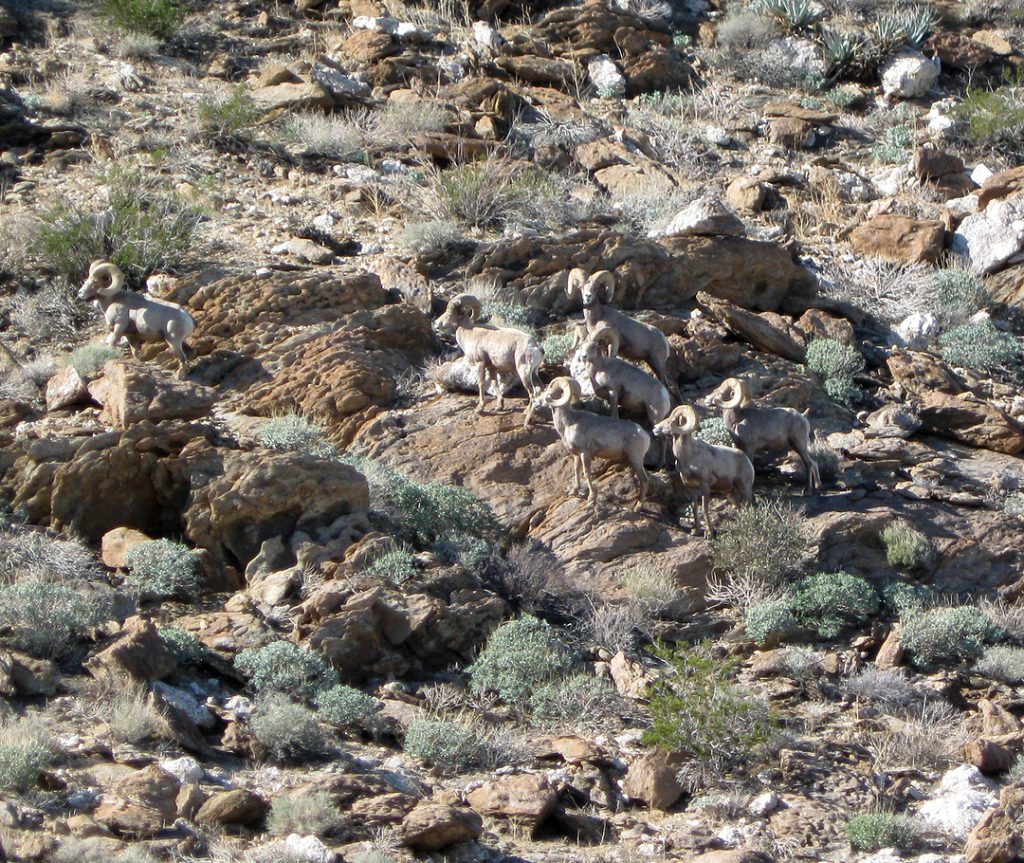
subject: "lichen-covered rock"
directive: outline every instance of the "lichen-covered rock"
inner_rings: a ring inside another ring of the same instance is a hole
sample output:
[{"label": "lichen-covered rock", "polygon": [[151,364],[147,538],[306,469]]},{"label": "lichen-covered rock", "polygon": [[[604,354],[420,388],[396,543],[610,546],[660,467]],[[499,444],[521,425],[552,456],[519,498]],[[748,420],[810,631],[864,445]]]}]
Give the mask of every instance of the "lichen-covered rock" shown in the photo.
[{"label": "lichen-covered rock", "polygon": [[126,682],[149,682],[168,675],[174,671],[177,665],[174,655],[158,633],[156,628],[151,621],[135,616],[126,621],[121,631],[110,644],[104,646],[82,664],[94,678],[102,682],[114,685]]},{"label": "lichen-covered rock", "polygon": [[900,215],[884,214],[875,217],[855,228],[849,235],[853,248],[861,254],[879,256],[887,259],[908,263],[935,262],[942,253],[945,242],[945,230],[942,222],[935,220],[919,220]]},{"label": "lichen-covered rock", "polygon": [[938,59],[930,60],[919,52],[908,49],[903,49],[892,56],[883,66],[881,72],[882,89],[885,95],[892,98],[909,99],[922,97],[935,85],[939,78],[940,66]]},{"label": "lichen-covered rock", "polygon": [[532,834],[553,811],[559,796],[558,790],[550,784],[543,775],[523,773],[500,777],[468,792],[467,799],[470,806],[482,815],[506,819],[526,829]]},{"label": "lichen-covered rock", "polygon": [[196,419],[208,414],[216,398],[214,391],[207,387],[187,381],[180,380],[172,374],[152,365],[128,361],[110,361],[105,365],[103,376],[89,386],[89,393],[104,407],[99,418],[114,427],[123,429],[143,420],[154,422],[170,419],[187,420]]},{"label": "lichen-covered rock", "polygon": [[1017,194],[1012,197],[992,202],[980,212],[966,217],[960,224],[953,236],[952,250],[967,259],[973,267],[984,273],[990,273],[1000,268],[1024,250],[1024,194]]},{"label": "lichen-covered rock", "polygon": [[425,801],[415,807],[404,819],[398,833],[401,843],[416,850],[428,852],[440,851],[452,845],[473,839],[481,835],[483,831],[482,818],[472,810],[435,802]]},{"label": "lichen-covered rock", "polygon": [[173,822],[177,814],[176,800],[180,787],[179,779],[156,765],[152,765],[138,771],[118,782],[109,798],[105,795],[104,800],[93,814],[95,820],[118,833],[140,838],[151,837]]},{"label": "lichen-covered rock", "polygon": [[741,220],[718,199],[710,196],[704,196],[693,202],[675,216],[665,229],[654,232],[649,236],[656,237],[699,236],[727,236],[740,237],[745,235],[745,228]]}]

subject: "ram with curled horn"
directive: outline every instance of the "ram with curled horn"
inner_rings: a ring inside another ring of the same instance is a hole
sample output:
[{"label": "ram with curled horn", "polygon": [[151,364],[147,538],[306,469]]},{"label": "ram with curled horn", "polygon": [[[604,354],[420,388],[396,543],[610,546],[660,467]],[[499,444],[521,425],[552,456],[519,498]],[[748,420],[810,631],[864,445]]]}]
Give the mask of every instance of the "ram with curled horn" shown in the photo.
[{"label": "ram with curled horn", "polygon": [[91,263],[87,278],[78,293],[78,299],[96,301],[110,330],[107,343],[114,348],[124,335],[134,356],[143,342],[164,341],[172,351],[179,365],[179,376],[187,375],[186,340],[195,329],[195,322],[190,313],[179,305],[140,294],[127,288],[124,275],[118,266],[108,261],[98,260]]},{"label": "ram with curled horn", "polygon": [[637,320],[610,305],[614,297],[616,283],[614,274],[607,270],[598,271],[588,277],[584,270],[576,268],[569,272],[566,290],[571,299],[578,291],[581,295],[588,334],[593,333],[602,322],[614,328],[619,335],[621,356],[633,360],[647,362],[660,382],[668,389],[673,389],[668,374],[668,365],[671,349],[666,336],[657,328]]},{"label": "ram with curled horn", "polygon": [[738,449],[706,443],[695,437],[700,425],[699,415],[693,405],[681,405],[653,428],[657,437],[671,438],[677,473],[692,508],[694,533],[700,530],[698,504],[702,505],[706,532],[710,536],[715,535],[710,513],[710,501],[713,493],[723,493],[729,496],[737,507],[749,505],[753,497],[754,468],[749,458]]},{"label": "ram with curled horn", "polygon": [[[606,322],[601,322],[583,343],[582,354],[588,380],[595,394],[609,403],[612,417],[618,418],[620,407],[628,411],[645,414],[652,427],[667,416],[671,408],[671,397],[666,387],[659,381],[633,364],[617,357],[621,342],[618,332]],[[665,465],[668,449],[668,440],[662,440],[660,450],[659,465]]]},{"label": "ram with curled horn", "polygon": [[482,312],[482,305],[475,295],[464,293],[456,296],[448,304],[445,312],[437,321],[438,328],[447,332],[454,332],[455,340],[469,363],[476,371],[478,387],[477,413],[483,412],[489,381],[493,379],[497,386],[497,407],[500,412],[504,406],[504,393],[513,376],[517,376],[529,397],[524,423],[528,426],[534,413],[536,397],[539,387],[538,371],[543,360],[543,354],[537,341],[532,335],[516,329],[499,327],[478,322]]},{"label": "ram with curled horn", "polygon": [[736,446],[752,460],[758,452],[794,449],[803,463],[807,474],[806,490],[809,495],[821,488],[819,468],[810,451],[811,427],[807,417],[792,408],[755,406],[752,402],[746,383],[738,378],[729,378],[707,397],[706,403],[723,408],[723,421]]},{"label": "ram with curled horn", "polygon": [[637,424],[627,420],[613,418],[574,408],[573,403],[579,399],[580,385],[570,377],[560,377],[555,379],[539,397],[539,403],[550,407],[556,432],[573,459],[574,486],[570,490],[574,495],[582,492],[581,470],[587,484],[587,495],[594,506],[597,502],[597,492],[593,481],[592,464],[595,457],[630,465],[638,485],[638,494],[635,508],[642,508],[646,500],[648,478],[643,462],[650,444],[650,435]]}]

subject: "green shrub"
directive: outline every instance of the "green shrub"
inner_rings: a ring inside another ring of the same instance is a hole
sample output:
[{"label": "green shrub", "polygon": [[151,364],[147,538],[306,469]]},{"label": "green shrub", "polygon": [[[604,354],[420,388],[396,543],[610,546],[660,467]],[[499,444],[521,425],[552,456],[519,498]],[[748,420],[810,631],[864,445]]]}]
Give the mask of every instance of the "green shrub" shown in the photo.
[{"label": "green shrub", "polygon": [[160,539],[141,543],[129,549],[125,554],[125,564],[131,571],[123,583],[142,598],[185,597],[195,593],[200,586],[202,569],[199,556],[186,545],[165,539]]},{"label": "green shrub", "polygon": [[365,574],[372,577],[381,579],[395,585],[400,585],[417,575],[419,570],[414,555],[404,549],[395,549],[383,553],[372,561],[364,570]]},{"label": "green shrub", "polygon": [[1001,632],[976,606],[958,606],[934,608],[916,615],[905,622],[901,640],[902,644],[911,654],[915,664],[927,664],[937,661],[958,661],[982,656],[986,644],[999,640]]},{"label": "green shrub", "polygon": [[149,701],[144,687],[127,686],[115,692],[103,705],[103,716],[110,736],[115,742],[138,745],[157,736],[161,727],[161,717]]},{"label": "green shrub", "polygon": [[934,313],[945,327],[961,323],[988,306],[991,300],[982,280],[978,275],[964,268],[947,268],[936,271],[930,280],[934,291],[932,307]]},{"label": "green shrub", "polygon": [[406,730],[404,748],[407,753],[423,760],[444,774],[455,774],[479,765],[485,757],[485,745],[474,730],[455,722],[418,719],[412,722]]},{"label": "green shrub", "polygon": [[476,661],[467,669],[471,679],[471,688],[473,692],[493,691],[508,703],[525,703],[538,685],[567,674],[575,663],[572,653],[551,626],[531,616],[525,616],[502,624],[492,633]]},{"label": "green shrub", "polygon": [[175,0],[102,0],[101,4],[104,11],[118,27],[133,32],[148,34],[166,40],[174,34],[182,17],[182,9]]},{"label": "green shrub", "polygon": [[598,722],[622,713],[626,702],[607,681],[587,673],[578,673],[542,684],[535,689],[530,698],[531,709],[536,717],[571,723],[586,724]]},{"label": "green shrub", "polygon": [[305,707],[292,701],[283,695],[274,693],[258,700],[248,726],[254,740],[254,751],[276,762],[299,761],[322,755],[327,749],[327,740],[313,713]]},{"label": "green shrub", "polygon": [[331,444],[323,440],[321,428],[299,414],[290,413],[269,419],[260,429],[256,437],[260,445],[274,450],[299,452],[322,458],[328,458],[334,455],[334,449]]},{"label": "green shrub", "polygon": [[40,772],[50,764],[53,757],[51,751],[44,746],[29,744],[8,743],[0,745],[0,791],[22,791],[34,785],[38,780]]},{"label": "green shrub", "polygon": [[427,255],[442,253],[466,241],[464,232],[456,223],[440,220],[407,223],[400,234],[399,241],[403,248],[412,253]]},{"label": "green shrub", "polygon": [[1019,155],[1021,148],[1021,138],[1024,133],[1024,87],[1018,73],[1018,78],[1007,78],[1004,84],[992,90],[969,87],[965,96],[953,111],[953,115],[958,121],[968,142],[980,147],[990,147],[1000,152],[1011,155]]},{"label": "green shrub", "polygon": [[828,91],[826,95],[827,101],[836,108],[842,110],[846,110],[855,104],[862,97],[857,91],[846,87],[837,87]]},{"label": "green shrub", "polygon": [[76,349],[69,354],[66,359],[66,364],[74,367],[80,376],[84,379],[94,377],[103,367],[108,360],[119,358],[123,355],[120,350],[101,343],[93,343]]},{"label": "green shrub", "polygon": [[788,600],[776,600],[757,604],[746,610],[745,617],[746,628],[748,635],[761,645],[772,644],[782,641],[797,631],[799,624],[793,613]]},{"label": "green shrub", "polygon": [[918,836],[914,825],[907,817],[888,813],[863,813],[852,818],[847,822],[846,833],[851,846],[856,850],[868,852],[890,847],[902,850],[908,850],[916,844]]},{"label": "green shrub", "polygon": [[9,639],[14,645],[34,655],[59,659],[67,658],[77,648],[79,640],[87,635],[90,630],[109,619],[113,611],[109,599],[86,592],[81,588],[29,578],[0,588],[0,627],[10,629]]},{"label": "green shrub", "polygon": [[107,253],[106,236],[100,216],[82,210],[67,199],[42,211],[31,242],[34,247],[36,259],[45,270],[70,283],[79,283],[84,279],[91,261],[105,257]]},{"label": "green shrub", "polygon": [[886,548],[888,562],[892,566],[909,570],[925,568],[931,561],[935,553],[935,549],[931,541],[923,534],[915,529],[903,519],[897,519],[886,526],[881,533],[881,538]]},{"label": "green shrub", "polygon": [[834,638],[847,626],[863,622],[879,610],[879,596],[865,579],[841,572],[822,573],[803,579],[795,585],[792,603],[792,610],[801,624],[814,631],[822,638]]},{"label": "green shrub", "polygon": [[764,16],[774,19],[785,31],[798,31],[811,28],[818,24],[824,15],[824,8],[809,0],[754,0],[750,7],[756,12]]},{"label": "green shrub", "polygon": [[276,692],[304,699],[315,699],[320,693],[338,684],[338,673],[318,654],[280,639],[260,648],[242,650],[235,658],[235,667],[250,679],[250,684],[256,692],[262,694]]},{"label": "green shrub", "polygon": [[928,588],[903,582],[894,582],[885,586],[882,590],[882,596],[885,606],[899,618],[904,619],[916,615],[932,604],[935,598],[932,591]]},{"label": "green shrub", "polygon": [[1005,646],[992,646],[985,649],[984,653],[975,666],[975,671],[983,675],[1014,685],[1024,682],[1024,649]]},{"label": "green shrub", "polygon": [[366,730],[378,720],[380,705],[376,699],[351,686],[339,684],[320,693],[316,699],[319,717],[329,724],[345,729],[361,728]]},{"label": "green shrub", "polygon": [[813,339],[806,348],[806,365],[809,370],[823,379],[852,376],[863,368],[863,359],[857,350],[847,344],[831,338]]},{"label": "green shrub", "polygon": [[682,751],[692,759],[685,768],[688,780],[692,786],[702,785],[713,776],[750,760],[758,747],[767,742],[773,731],[773,724],[766,707],[748,698],[734,683],[737,661],[733,659],[716,659],[703,645],[695,648],[670,650],[660,646],[656,653],[668,665],[649,691],[650,726],[643,734],[644,743],[670,752]]},{"label": "green shrub", "polygon": [[999,366],[1008,366],[1019,361],[1022,355],[1021,344],[1013,335],[1000,331],[989,320],[976,323],[969,323],[956,327],[941,335],[939,340],[941,356],[949,365],[958,366],[981,372],[988,372]]},{"label": "green shrub", "polygon": [[881,140],[873,149],[872,154],[876,161],[890,165],[898,165],[907,163],[911,157],[910,148],[913,142],[913,134],[908,126],[901,125],[886,127],[882,132]]},{"label": "green shrub", "polygon": [[342,833],[346,824],[344,816],[339,812],[330,794],[325,791],[305,791],[301,793],[276,796],[272,801],[270,811],[267,817],[267,831],[273,836],[286,836],[293,833],[305,836],[310,835],[319,837],[336,836]]},{"label": "green shrub", "polygon": [[700,426],[696,434],[697,438],[705,442],[713,445],[735,447],[734,442],[725,425],[724,420],[720,417],[709,417],[701,422]]},{"label": "green shrub", "polygon": [[161,639],[174,655],[178,664],[196,666],[201,664],[207,659],[209,652],[203,643],[193,634],[183,629],[176,627],[166,627],[159,630],[159,635]]},{"label": "green shrub", "polygon": [[544,356],[545,362],[551,365],[560,365],[565,363],[572,354],[575,340],[573,333],[566,332],[547,336],[542,340],[541,345]]},{"label": "green shrub", "polygon": [[223,140],[244,139],[250,132],[260,117],[260,111],[246,86],[240,85],[233,88],[229,94],[204,98],[198,103],[197,118],[200,131],[213,140]]}]

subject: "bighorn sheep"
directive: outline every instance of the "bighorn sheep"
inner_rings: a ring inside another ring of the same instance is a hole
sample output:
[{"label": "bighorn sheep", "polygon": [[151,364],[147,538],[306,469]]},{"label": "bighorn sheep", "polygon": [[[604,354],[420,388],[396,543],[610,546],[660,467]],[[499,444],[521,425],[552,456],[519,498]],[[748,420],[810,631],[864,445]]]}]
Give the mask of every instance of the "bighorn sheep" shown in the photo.
[{"label": "bighorn sheep", "polygon": [[[601,322],[591,333],[583,348],[583,355],[590,383],[596,395],[608,401],[610,405],[612,417],[618,418],[620,406],[630,411],[646,413],[652,426],[669,415],[671,407],[671,396],[664,384],[634,365],[617,357],[621,342],[618,332],[606,322]],[[664,465],[669,441],[662,440],[659,464]]]},{"label": "bighorn sheep", "polygon": [[178,361],[180,376],[184,377],[188,370],[185,349],[185,341],[195,329],[195,321],[185,309],[176,304],[142,295],[126,288],[123,272],[114,264],[100,259],[90,265],[89,274],[78,294],[80,300],[96,300],[111,331],[107,342],[114,348],[122,336],[126,337],[133,355],[137,355],[140,343],[164,340]]},{"label": "bighorn sheep", "polygon": [[714,533],[710,512],[711,492],[726,492],[737,507],[749,505],[752,500],[754,469],[751,460],[738,449],[706,443],[694,437],[699,427],[699,417],[693,405],[681,405],[654,427],[654,434],[659,437],[671,437],[677,471],[692,508],[694,532],[700,531],[698,502],[702,503],[706,532],[711,537]]},{"label": "bighorn sheep", "polygon": [[671,390],[667,367],[671,348],[665,335],[655,327],[641,322],[610,306],[615,292],[615,276],[610,271],[604,270],[595,273],[588,278],[584,270],[575,267],[569,274],[566,291],[571,298],[577,290],[581,291],[587,331],[592,334],[602,321],[612,326],[618,332],[621,341],[620,350],[622,356],[630,359],[647,362],[663,385]]},{"label": "bighorn sheep", "polygon": [[592,476],[592,459],[598,456],[610,461],[627,462],[631,467],[639,487],[635,508],[643,508],[649,483],[643,461],[650,444],[650,435],[637,424],[627,420],[613,418],[573,408],[571,404],[579,398],[580,391],[579,384],[570,377],[558,377],[539,396],[537,403],[551,407],[555,429],[563,444],[573,458],[574,486],[571,493],[578,494],[582,491],[580,468],[586,477],[589,497],[596,506],[597,495]]},{"label": "bighorn sheep", "polygon": [[761,407],[752,405],[747,385],[738,378],[729,378],[707,397],[707,403],[723,407],[723,421],[736,446],[752,460],[756,452],[792,448],[797,452],[805,467],[807,474],[807,494],[821,489],[821,484],[818,465],[810,454],[811,427],[806,417],[792,408],[778,407]]},{"label": "bighorn sheep", "polygon": [[543,354],[535,337],[520,330],[478,323],[482,308],[479,300],[471,294],[460,294],[452,299],[437,324],[442,330],[455,333],[455,339],[470,364],[476,368],[479,397],[476,413],[483,413],[488,378],[493,377],[498,384],[497,408],[502,411],[504,403],[504,387],[500,376],[517,374],[525,389],[529,400],[523,426],[528,426],[534,413],[536,392],[539,386],[538,371],[543,359]]}]

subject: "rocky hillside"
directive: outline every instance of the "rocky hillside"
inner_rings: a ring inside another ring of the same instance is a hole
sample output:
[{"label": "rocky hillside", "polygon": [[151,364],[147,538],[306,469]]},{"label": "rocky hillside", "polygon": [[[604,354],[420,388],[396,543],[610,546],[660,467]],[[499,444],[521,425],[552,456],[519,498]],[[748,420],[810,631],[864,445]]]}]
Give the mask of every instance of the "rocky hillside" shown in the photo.
[{"label": "rocky hillside", "polygon": [[[580,4],[492,0],[413,5],[398,1],[0,0],[0,809],[0,859],[65,863],[397,863],[401,861],[891,861],[1005,863],[1024,858],[1024,391],[1024,9],[1019,0],[908,5],[859,0],[591,0]],[[613,273],[615,305],[667,336],[672,402],[698,408],[701,441],[733,443],[712,393],[729,377],[742,380],[753,401],[808,417],[822,489],[806,495],[806,467],[794,450],[756,453],[753,505],[713,496],[714,535],[693,525],[685,487],[648,452],[648,501],[636,509],[633,473],[596,459],[596,501],[572,493],[573,465],[544,406],[526,427],[522,388],[476,412],[477,376],[439,320],[453,296],[472,292],[489,322],[533,334],[544,353],[540,382],[576,377],[587,411],[609,413],[581,362],[582,295],[568,288],[570,271]],[[111,347],[97,304],[76,297],[98,259],[113,261],[134,292],[184,307],[195,322],[184,376],[164,343]]]}]

